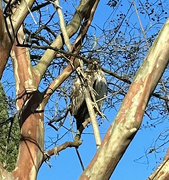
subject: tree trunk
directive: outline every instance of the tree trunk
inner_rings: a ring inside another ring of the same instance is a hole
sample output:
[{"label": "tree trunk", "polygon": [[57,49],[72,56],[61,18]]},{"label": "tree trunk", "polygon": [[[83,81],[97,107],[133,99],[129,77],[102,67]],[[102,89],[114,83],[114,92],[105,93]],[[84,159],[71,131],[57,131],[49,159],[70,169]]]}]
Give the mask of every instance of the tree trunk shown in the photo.
[{"label": "tree trunk", "polygon": [[116,166],[126,150],[139,128],[141,124],[145,109],[150,97],[163,73],[169,61],[169,20],[167,20],[157,38],[153,44],[150,50],[143,63],[139,69],[129,90],[112,124],[108,130],[104,138],[100,147],[92,160],[86,169],[79,178],[80,180],[85,179],[96,180],[109,179]]},{"label": "tree trunk", "polygon": [[43,158],[43,152],[44,154],[43,147],[44,138],[43,119],[43,113],[36,113],[34,114],[30,114],[28,118],[25,120],[23,125],[22,126],[22,136],[19,149],[19,155],[16,167],[14,171],[13,170],[14,177],[20,179],[24,180],[32,179],[30,180],[36,179],[37,174],[42,162]]},{"label": "tree trunk", "polygon": [[[43,119],[44,119],[43,107],[41,105],[43,95],[37,90],[39,82],[39,76],[35,74],[32,66],[31,65],[29,53],[28,49],[25,47],[20,47],[16,46],[18,42],[15,42],[11,52],[11,58],[12,56],[15,77],[16,85],[16,105],[18,113],[18,117],[21,129],[21,138],[20,142],[18,159],[16,167],[13,173],[14,177],[20,179],[24,180],[31,179],[36,179],[37,173],[43,161],[44,135]],[[20,42],[24,42],[24,35],[22,26],[18,32],[18,39]]]},{"label": "tree trunk", "polygon": [[2,2],[1,0],[0,5],[0,65],[0,79],[1,79],[5,66],[9,57],[10,52],[17,32],[24,20],[29,12],[29,8],[30,10],[35,0],[24,0],[19,4],[17,9],[13,10],[13,14],[9,15],[5,14],[5,10],[3,13]]},{"label": "tree trunk", "polygon": [[[5,177],[8,179],[20,179],[24,180],[32,179],[30,180],[36,179],[38,171],[44,159],[44,127],[43,123],[44,115],[44,108],[50,96],[61,83],[73,72],[74,68],[69,64],[68,66],[59,77],[55,79],[51,85],[44,93],[40,93],[38,90],[39,83],[48,67],[55,56],[56,55],[56,51],[49,49],[47,49],[36,67],[32,67],[30,57],[29,50],[24,46],[22,46],[24,41],[24,33],[22,27],[19,29],[19,28],[27,13],[34,1],[32,0],[24,0],[26,1],[21,1],[21,3],[16,10],[12,15],[15,20],[12,24],[15,31],[19,30],[17,34],[17,38],[20,44],[15,40],[12,50],[11,49],[13,42],[9,41],[10,45],[5,46],[4,49],[7,49],[8,54],[6,55],[6,59],[4,59],[4,53],[0,52],[1,59],[4,63],[0,70],[0,78],[4,68],[9,55],[10,50],[11,50],[11,54],[16,84],[16,106],[18,114],[18,119],[20,124],[21,132],[21,137],[19,149],[19,153],[17,162],[15,170],[11,173],[8,172],[1,167],[0,168],[0,177]],[[85,31],[82,27],[83,33],[81,36],[81,30],[79,33],[79,37],[84,37],[78,39],[80,43],[78,43],[79,51],[81,46],[82,41],[85,36],[93,17],[96,8],[99,0],[91,0],[93,1],[85,0],[81,0],[79,5],[70,23],[66,28],[69,37],[73,36],[77,31],[81,24],[83,19],[89,17],[85,22],[89,23],[85,27]],[[59,49],[63,46],[64,43],[61,35],[58,35],[55,41],[51,45],[51,47]],[[3,29],[0,33],[0,38],[2,44],[6,43],[6,40],[2,41],[2,37],[4,37]],[[4,21],[0,21],[0,27],[4,25]],[[15,39],[15,34],[13,34],[12,39],[13,40]],[[10,32],[12,27],[8,27]],[[2,10],[0,15],[3,16]],[[78,67],[75,65],[76,69]],[[53,92],[48,92],[49,90]],[[26,7],[23,6],[26,4]]]}]

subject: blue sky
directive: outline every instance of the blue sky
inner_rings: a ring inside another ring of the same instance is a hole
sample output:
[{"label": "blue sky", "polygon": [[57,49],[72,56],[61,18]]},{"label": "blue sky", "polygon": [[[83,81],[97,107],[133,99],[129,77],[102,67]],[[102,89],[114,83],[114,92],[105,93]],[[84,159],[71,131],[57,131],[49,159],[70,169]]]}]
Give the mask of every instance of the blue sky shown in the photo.
[{"label": "blue sky", "polygon": [[[162,124],[157,125],[159,126],[148,128],[141,128],[138,132],[128,148],[115,170],[110,180],[123,180],[121,179],[130,180],[141,180],[145,179],[150,175],[154,168],[158,165],[160,157],[164,156],[166,148],[163,148],[163,151],[157,152],[157,154],[153,153],[146,155],[147,153],[153,146],[159,133],[163,132],[168,126],[167,120]],[[45,162],[39,171],[37,179],[40,180],[44,180],[48,179],[53,180],[59,179],[66,180],[75,180],[79,177],[82,172],[82,169],[75,150],[74,148],[69,148],[52,157],[49,161],[51,166],[51,169]],[[94,137],[92,133],[91,125],[89,128],[85,129],[84,133],[86,133],[82,136],[83,144],[79,148],[79,152],[85,167],[87,166],[94,155],[96,151]],[[100,2],[92,23],[93,25],[97,24],[99,27],[108,26],[112,26],[107,22],[105,25],[104,21],[109,20],[115,16],[116,16],[116,10],[114,10],[112,14],[112,8],[106,6],[107,1],[102,0]],[[116,107],[116,109],[107,110],[105,113],[109,121],[105,120],[104,121],[100,128],[102,139],[110,124],[113,120],[116,114],[119,107]],[[51,136],[56,138],[59,134],[50,128],[45,129],[45,136],[46,142]],[[129,6],[129,1],[125,1],[120,9],[121,12],[126,13],[126,10]],[[1,82],[7,82],[14,76],[11,74],[5,74]],[[140,16],[143,26],[147,26],[148,21],[144,15]],[[132,17],[134,23],[138,24],[137,16],[135,15],[133,10]],[[64,140],[72,141],[72,135],[68,133]],[[63,8],[63,12],[67,8],[71,10],[75,7],[67,7],[64,1]],[[148,116],[145,116],[143,122],[149,121]],[[6,91],[8,87],[8,93],[11,94],[9,86],[5,86]],[[98,29],[95,36],[99,36],[100,31]],[[60,1],[60,5],[62,6],[62,1]],[[158,26],[162,26],[163,22]],[[67,118],[66,123],[69,123]],[[11,84],[11,88],[12,86],[15,84]],[[151,26],[151,23],[148,25]],[[61,129],[61,131],[65,129]],[[159,157],[155,156],[158,155]]]},{"label": "blue sky", "polygon": [[[146,157],[145,153],[153,146],[150,146],[154,143],[157,134],[165,129],[165,127],[162,126],[157,128],[139,130],[134,139],[131,143],[126,152],[117,166],[110,180],[123,180],[121,179],[130,180],[142,180],[147,178],[151,173],[153,168],[157,166],[156,162],[155,153],[150,154]],[[50,180],[60,179],[64,180],[71,179],[73,180],[78,178],[82,172],[79,160],[78,160],[76,152],[74,148],[69,148],[59,153],[59,155],[50,159],[50,163],[52,166],[51,170],[46,163],[43,164],[39,172],[38,176],[38,180],[44,180],[50,178]],[[93,135],[86,135],[86,134],[82,136],[83,142],[79,149],[79,152],[82,158],[85,167],[86,167],[94,155],[96,151],[95,143]],[[104,122],[99,132],[105,132],[108,126],[108,122]],[[92,132],[90,128],[85,130],[85,132]],[[161,153],[160,156],[163,157],[164,153]],[[138,159],[143,156],[139,161]]]},{"label": "blue sky", "polygon": [[[146,155],[148,151],[152,148],[157,137],[159,133],[165,130],[165,123],[159,125],[155,128],[143,128],[139,130],[135,137],[126,151],[126,152],[117,166],[110,180],[123,180],[121,179],[130,180],[141,180],[145,179],[153,172],[153,168],[156,168],[159,162],[159,158],[156,158],[156,154],[154,152],[150,154]],[[41,168],[38,175],[38,180],[42,180],[49,179],[51,180],[60,179],[64,180],[71,179],[73,180],[78,178],[82,172],[81,166],[74,148],[68,148],[62,152],[57,156],[51,158],[50,163],[52,166],[51,170],[45,162]],[[94,140],[94,136],[90,134],[86,134],[82,136],[83,144],[79,147],[79,151],[83,161],[85,167],[86,167],[94,155],[96,151],[95,143]],[[108,18],[112,18],[113,14],[111,8],[107,6],[105,1],[101,1],[95,14],[94,19],[92,24],[96,24],[101,27],[103,27],[103,22]],[[100,131],[102,134],[102,139],[109,126],[109,123],[106,119],[101,126]],[[110,122],[112,122],[115,116],[116,112],[114,109],[105,113]],[[126,0],[121,9],[122,13],[126,13],[126,8],[129,7],[129,3]],[[143,25],[147,25],[147,21],[143,15],[141,18]],[[133,20],[138,24],[137,16],[133,14]],[[92,132],[91,128],[85,129],[85,133]],[[160,157],[163,157],[165,153],[165,148],[164,152],[160,152]],[[149,120],[145,115],[144,121]]]}]

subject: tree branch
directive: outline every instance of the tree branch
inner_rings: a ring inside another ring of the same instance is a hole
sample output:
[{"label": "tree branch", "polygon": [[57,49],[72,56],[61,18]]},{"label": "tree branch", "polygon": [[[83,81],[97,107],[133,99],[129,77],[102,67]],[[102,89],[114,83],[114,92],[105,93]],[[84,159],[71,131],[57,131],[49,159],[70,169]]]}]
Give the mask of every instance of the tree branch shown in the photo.
[{"label": "tree branch", "polygon": [[[91,2],[90,0],[81,0],[80,4],[76,9],[76,11],[71,21],[67,27],[66,28],[66,32],[67,30],[68,37],[72,37],[77,31],[79,28],[81,24],[81,22],[84,17],[84,15],[88,9],[87,9]],[[42,78],[46,70],[50,64],[53,59],[55,58],[56,52],[50,49],[47,49],[44,54],[40,60],[36,67],[36,71],[38,71],[40,75],[40,79]],[[51,45],[51,47],[59,49],[62,47],[64,42],[63,41],[62,36],[61,34],[57,36],[55,40]],[[92,0],[93,3],[94,0]]]},{"label": "tree branch", "polygon": [[[48,1],[43,3],[36,5],[38,6],[34,6],[31,10],[32,12],[37,11],[46,6],[50,4],[52,2]],[[36,3],[37,3],[37,2],[36,1]]]},{"label": "tree branch", "polygon": [[80,30],[78,36],[75,41],[72,48],[73,50],[71,51],[75,52],[79,52],[80,49],[82,45],[82,43],[88,30],[88,29],[90,26],[94,16],[94,13],[100,0],[96,0],[94,1],[90,1],[90,6],[88,7],[88,11],[86,11],[85,18]]},{"label": "tree branch", "polygon": [[[78,42],[82,42],[92,21],[93,16],[98,4],[99,0],[95,1],[94,0],[90,1],[82,0],[78,8],[77,9],[75,14],[70,24],[71,25],[72,23],[72,28],[70,25],[71,30],[75,30],[73,27],[73,25],[77,20],[76,18],[78,17],[78,27],[76,22],[76,26],[77,28],[81,25],[79,24],[83,18],[83,17],[87,18],[86,14],[89,14],[90,19],[86,19],[87,24],[85,29],[80,31],[79,35],[75,41],[74,46],[72,53],[78,54],[79,51],[82,44]],[[43,103],[44,106],[47,102],[49,98],[60,84],[79,66],[79,60],[73,56],[70,58],[70,62],[68,65],[63,71],[51,84],[46,90],[45,93],[45,97]],[[47,50],[37,66],[36,69],[41,67],[40,73],[44,72],[50,63],[55,54],[54,52],[55,51]],[[68,36],[70,37],[69,26],[69,24],[66,29],[67,31]],[[59,37],[58,41],[56,41],[57,39],[57,37],[54,43],[57,42],[58,43],[60,38],[61,38],[59,34],[58,39]],[[43,58],[46,57],[47,58],[47,61]],[[48,54],[49,58],[45,56]],[[63,43],[59,45],[63,45]],[[75,31],[72,32],[75,33]],[[73,63],[73,67],[72,65]]]},{"label": "tree branch", "polygon": [[168,169],[169,167],[169,149],[168,149],[166,154],[163,160],[163,161],[151,175],[151,176],[146,179],[148,180],[154,180],[165,179],[169,179]]},{"label": "tree branch", "polygon": [[85,99],[88,110],[90,117],[90,119],[92,124],[95,140],[97,149],[100,147],[101,143],[101,139],[99,130],[96,118],[96,113],[95,115],[94,109],[92,105],[94,102],[92,102],[90,97],[91,97],[88,89],[86,87],[84,92],[85,96]]},{"label": "tree branch", "polygon": [[[17,32],[23,22],[25,18],[29,12],[29,10],[32,6],[35,0],[23,0],[14,12],[13,14],[8,16],[6,14],[5,20],[2,24],[0,28],[0,29],[4,27],[5,27],[5,24],[4,24],[6,21],[6,30],[1,32],[4,32],[3,35],[5,42],[6,43],[2,43],[2,49],[4,49],[4,51],[1,51],[0,54],[1,63],[0,70],[0,79],[2,76],[2,74],[6,64],[9,57],[10,52],[15,38]],[[5,18],[0,18],[3,19]],[[11,39],[9,38],[12,37]],[[0,13],[2,13],[1,11]],[[2,56],[1,54],[2,52]]]},{"label": "tree branch", "polygon": [[[21,47],[17,46],[17,42],[16,40],[11,51],[11,56],[13,61],[13,65],[15,78],[16,84],[18,84],[18,86],[16,86],[16,94],[18,97],[26,91],[28,93],[33,92],[37,90],[37,83],[36,85],[33,75],[34,77],[34,73],[33,68],[31,64],[29,51],[28,48],[24,47]],[[23,43],[25,39],[23,29],[23,27],[21,26],[18,32],[18,37],[19,43]],[[19,109],[21,109],[21,104],[18,106],[20,106]],[[24,68],[24,72],[23,70]]]},{"label": "tree branch", "polygon": [[[164,25],[157,38],[150,49],[148,54],[140,67],[120,108],[112,124],[109,128],[104,138],[100,147],[92,160],[79,179],[80,180],[90,178],[100,180],[105,179],[105,180],[109,179],[112,173],[126,150],[139,128],[141,124],[145,109],[152,94],[167,65],[169,61],[169,18]],[[97,171],[99,173],[94,173]]]},{"label": "tree branch", "polygon": [[56,147],[55,147],[47,152],[47,156],[43,158],[45,159],[42,161],[45,161],[48,157],[49,156],[50,157],[54,155],[56,155],[60,152],[64,150],[69,147],[77,147],[81,144],[78,144],[74,142],[66,141],[68,142],[63,143],[63,144]]},{"label": "tree branch", "polygon": [[59,17],[60,25],[61,30],[63,35],[65,45],[67,46],[69,52],[71,52],[72,49],[70,41],[66,30],[65,25],[63,14],[61,8],[59,4],[59,0],[55,0],[53,3],[55,7]]}]

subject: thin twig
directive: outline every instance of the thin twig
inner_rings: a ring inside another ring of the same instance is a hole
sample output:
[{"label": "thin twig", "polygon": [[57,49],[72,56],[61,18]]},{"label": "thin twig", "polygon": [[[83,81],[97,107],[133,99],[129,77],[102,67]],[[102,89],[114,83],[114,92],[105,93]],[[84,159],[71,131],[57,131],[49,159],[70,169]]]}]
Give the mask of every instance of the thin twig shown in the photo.
[{"label": "thin twig", "polygon": [[162,85],[166,95],[167,99],[168,100],[165,100],[166,107],[168,112],[169,112],[169,105],[168,104],[169,100],[169,96],[166,88],[163,80],[161,78]]},{"label": "thin twig", "polygon": [[[78,147],[75,147],[75,150],[77,154],[78,158],[80,162],[80,164],[82,168],[83,172],[85,168],[84,167],[82,159],[78,150]],[[71,119],[70,110],[69,112],[69,116],[70,128],[72,134],[73,140],[74,138],[74,133],[72,124]]]},{"label": "thin twig", "polygon": [[144,39],[145,39],[146,43],[146,44],[149,50],[149,45],[144,31],[141,20],[140,19],[136,5],[134,0],[132,0],[133,2],[133,3],[137,17],[142,31]]},{"label": "thin twig", "polygon": [[81,157],[77,148],[75,147],[76,152],[78,157],[83,171],[85,170]]},{"label": "thin twig", "polygon": [[35,24],[37,24],[37,23],[29,7],[26,1],[24,0],[24,2],[31,16],[33,21],[34,21]]}]

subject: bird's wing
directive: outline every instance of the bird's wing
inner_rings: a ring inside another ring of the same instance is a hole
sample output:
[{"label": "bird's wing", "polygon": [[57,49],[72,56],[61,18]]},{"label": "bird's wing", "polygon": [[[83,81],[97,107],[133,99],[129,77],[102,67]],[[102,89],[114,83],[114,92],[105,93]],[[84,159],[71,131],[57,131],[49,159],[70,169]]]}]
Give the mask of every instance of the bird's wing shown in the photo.
[{"label": "bird's wing", "polygon": [[84,89],[79,78],[76,78],[73,85],[71,97],[71,109],[72,115],[76,115],[78,112],[83,103],[85,103],[84,90]]},{"label": "bird's wing", "polygon": [[93,88],[96,92],[96,96],[95,96],[97,101],[99,102],[97,103],[99,107],[100,108],[103,104],[105,100],[104,97],[108,96],[107,95],[107,84],[105,76],[103,71],[101,70],[97,70],[99,71],[95,72],[94,79]]}]

